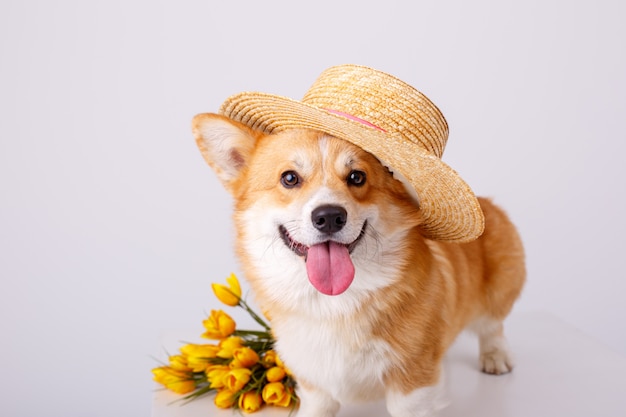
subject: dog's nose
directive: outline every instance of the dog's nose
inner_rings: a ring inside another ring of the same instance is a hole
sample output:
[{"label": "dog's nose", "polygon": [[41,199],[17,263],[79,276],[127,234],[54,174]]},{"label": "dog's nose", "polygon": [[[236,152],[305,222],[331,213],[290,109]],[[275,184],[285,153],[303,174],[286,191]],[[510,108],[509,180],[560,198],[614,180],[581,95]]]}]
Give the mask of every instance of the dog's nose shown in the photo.
[{"label": "dog's nose", "polygon": [[313,210],[311,218],[314,227],[324,233],[330,234],[341,230],[347,221],[347,212],[343,207],[334,205],[322,205]]}]

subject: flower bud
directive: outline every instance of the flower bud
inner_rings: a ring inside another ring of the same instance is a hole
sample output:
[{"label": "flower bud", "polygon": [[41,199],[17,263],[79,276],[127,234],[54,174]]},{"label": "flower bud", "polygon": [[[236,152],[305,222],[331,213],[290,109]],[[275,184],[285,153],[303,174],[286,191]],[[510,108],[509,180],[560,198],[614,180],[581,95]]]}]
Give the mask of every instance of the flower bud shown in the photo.
[{"label": "flower bud", "polygon": [[228,359],[233,358],[234,352],[237,349],[242,347],[243,339],[236,337],[232,336],[223,340],[219,343],[219,349],[216,355],[221,358]]},{"label": "flower bud", "polygon": [[262,399],[260,395],[254,391],[248,391],[240,396],[238,404],[240,409],[247,413],[251,413],[257,411],[261,408],[262,403]]},{"label": "flower bud", "polygon": [[233,353],[233,360],[231,366],[235,368],[249,368],[255,365],[260,360],[258,354],[254,350],[247,347],[240,347],[242,348],[235,349]]},{"label": "flower bud", "polygon": [[169,365],[171,368],[179,371],[188,372],[192,370],[188,365],[188,362],[186,357],[182,355],[174,355],[169,357]]},{"label": "flower bud", "polygon": [[266,377],[266,379],[270,382],[278,382],[282,380],[285,376],[286,374],[284,369],[280,367],[276,366],[267,370]]},{"label": "flower bud", "polygon": [[215,405],[220,408],[229,408],[233,406],[235,402],[235,393],[227,389],[222,390],[218,391],[214,399]]},{"label": "flower bud", "polygon": [[224,285],[215,283],[212,284],[212,289],[218,299],[223,303],[230,306],[238,306],[241,296],[241,289],[237,277],[232,273],[226,280],[229,285],[228,287]]},{"label": "flower bud", "polygon": [[243,388],[249,381],[252,373],[250,369],[244,368],[238,368],[236,369],[232,369],[229,373],[225,375],[224,380],[224,384],[227,388],[233,392],[237,392],[243,389]]},{"label": "flower bud", "polygon": [[267,367],[271,367],[275,365],[277,356],[276,352],[274,350],[270,350],[265,353],[265,354],[263,358],[264,365]]},{"label": "flower bud", "polygon": [[220,349],[217,345],[203,344],[202,345],[196,344],[188,344],[180,348],[181,352],[186,359],[188,367],[192,369],[193,372],[204,372],[209,364],[209,360],[216,357]]},{"label": "flower bud", "polygon": [[236,323],[228,314],[221,310],[212,310],[210,316],[205,320],[203,322],[206,332],[202,334],[202,337],[219,340],[228,337],[235,331]]},{"label": "flower bud", "polygon": [[210,383],[210,388],[218,389],[225,387],[224,382],[226,375],[232,370],[228,366],[222,365],[214,365],[208,367],[205,372],[208,379]]},{"label": "flower bud", "polygon": [[279,382],[272,382],[265,385],[262,392],[262,397],[264,401],[268,404],[272,405],[276,405],[286,407],[290,404],[291,400],[291,395],[285,388],[283,384]]},{"label": "flower bud", "polygon": [[196,387],[195,383],[190,374],[176,370],[166,366],[155,368],[152,371],[155,381],[163,385],[168,389],[179,394],[185,394],[193,391]]}]

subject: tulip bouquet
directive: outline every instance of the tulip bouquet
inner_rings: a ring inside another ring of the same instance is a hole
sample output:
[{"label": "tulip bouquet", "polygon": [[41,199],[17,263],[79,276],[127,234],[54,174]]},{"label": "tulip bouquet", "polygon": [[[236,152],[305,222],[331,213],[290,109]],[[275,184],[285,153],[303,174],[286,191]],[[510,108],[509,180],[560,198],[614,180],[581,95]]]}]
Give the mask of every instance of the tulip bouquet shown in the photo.
[{"label": "tulip bouquet", "polygon": [[180,353],[169,357],[169,363],[152,370],[154,380],[173,392],[184,395],[183,400],[191,400],[209,394],[215,394],[214,401],[216,406],[222,408],[235,408],[250,413],[258,410],[265,404],[283,407],[294,407],[298,401],[295,391],[296,382],[273,349],[274,340],[270,328],[262,318],[257,315],[241,297],[241,289],[236,276],[232,274],[226,280],[228,285],[212,283],[213,292],[220,301],[229,306],[243,308],[264,329],[260,331],[250,330],[237,330],[235,321],[223,310],[212,310],[209,317],[203,321],[205,331],[201,337],[220,341],[216,344],[186,344],[180,348]]}]

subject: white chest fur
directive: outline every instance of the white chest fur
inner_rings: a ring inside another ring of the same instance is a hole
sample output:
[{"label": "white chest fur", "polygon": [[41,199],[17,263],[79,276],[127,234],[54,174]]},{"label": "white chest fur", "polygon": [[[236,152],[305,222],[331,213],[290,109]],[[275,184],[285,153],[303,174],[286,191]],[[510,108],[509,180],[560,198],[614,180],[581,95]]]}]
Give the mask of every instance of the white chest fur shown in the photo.
[{"label": "white chest fur", "polygon": [[276,324],[274,329],[278,340],[277,348],[287,364],[297,376],[323,390],[339,401],[373,400],[384,396],[383,376],[391,361],[392,350],[384,340],[371,338],[371,329],[362,323],[358,324],[329,319],[318,321],[309,318],[293,317]]}]

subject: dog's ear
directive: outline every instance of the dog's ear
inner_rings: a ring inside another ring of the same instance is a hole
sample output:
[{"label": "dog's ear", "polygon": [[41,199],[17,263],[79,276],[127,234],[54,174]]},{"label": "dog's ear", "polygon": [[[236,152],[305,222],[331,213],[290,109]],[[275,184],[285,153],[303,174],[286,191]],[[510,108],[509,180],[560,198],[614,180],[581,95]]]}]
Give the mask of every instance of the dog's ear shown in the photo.
[{"label": "dog's ear", "polygon": [[192,126],[197,145],[207,163],[212,167],[223,184],[231,192],[233,184],[247,164],[257,139],[260,133],[256,132],[244,125],[222,116],[215,114],[207,113],[196,115],[193,120]]}]

